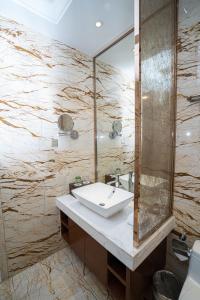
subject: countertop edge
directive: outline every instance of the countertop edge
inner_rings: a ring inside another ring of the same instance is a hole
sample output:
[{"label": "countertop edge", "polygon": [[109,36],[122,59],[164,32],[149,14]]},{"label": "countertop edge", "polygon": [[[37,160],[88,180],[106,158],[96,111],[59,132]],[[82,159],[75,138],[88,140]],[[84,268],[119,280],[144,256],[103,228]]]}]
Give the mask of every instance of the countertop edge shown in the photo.
[{"label": "countertop edge", "polygon": [[[115,256],[131,270],[134,271],[150,254],[168,235],[175,227],[175,220],[174,216],[169,217],[163,225],[147,239],[137,248],[133,246],[133,252],[129,253],[127,252],[116,244],[110,239],[87,222],[69,208],[70,204],[78,200],[71,195],[64,195],[66,196],[56,197],[56,206],[70,218],[100,244],[108,251]],[[68,205],[64,205],[63,201],[64,198],[68,200]]]}]

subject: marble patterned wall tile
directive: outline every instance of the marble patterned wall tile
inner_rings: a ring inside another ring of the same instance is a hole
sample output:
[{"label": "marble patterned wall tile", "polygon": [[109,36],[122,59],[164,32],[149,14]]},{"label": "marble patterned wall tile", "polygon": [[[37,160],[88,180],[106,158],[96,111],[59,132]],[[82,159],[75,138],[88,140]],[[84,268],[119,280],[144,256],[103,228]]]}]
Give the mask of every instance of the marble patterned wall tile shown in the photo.
[{"label": "marble patterned wall tile", "polygon": [[[200,2],[197,0],[186,1],[188,0],[179,0],[178,31],[178,53],[177,57],[178,61],[177,70],[177,109],[176,132],[175,174],[174,191],[174,214],[176,218],[177,231],[187,235],[187,242],[191,247],[195,240],[200,238],[200,168],[199,164],[200,160],[200,103],[191,103],[187,101],[187,96],[200,95],[200,57],[199,53],[200,41],[200,25],[199,21],[200,17]],[[173,254],[171,246],[171,239],[178,236],[170,235],[168,243],[167,268],[177,274],[181,282],[184,282],[188,269],[188,262],[180,262]]]},{"label": "marble patterned wall tile", "polygon": [[[0,17],[0,55],[1,67],[0,90],[0,137],[1,141],[0,156],[0,169],[1,201],[2,215],[5,232],[5,242],[8,260],[8,271],[10,276],[63,247],[63,243],[60,236],[59,215],[55,205],[55,197],[68,192],[68,185],[78,174],[93,181],[94,177],[93,106],[92,63],[91,58],[59,42],[45,37],[33,32],[14,21]],[[60,136],[57,124],[58,116],[64,113],[70,114],[74,121],[74,127],[79,133],[79,139],[73,140],[68,136]],[[58,139],[58,147],[54,148],[52,144],[52,139]]]},{"label": "marble patterned wall tile", "polygon": [[175,179],[174,204],[174,212],[177,223],[177,228],[181,233],[184,232],[188,235],[191,245],[195,239],[200,238],[200,169],[199,165],[200,159],[200,103],[191,103],[187,101],[187,96],[200,95],[200,57],[199,52],[200,42],[200,38],[199,34],[200,30],[200,2],[196,0],[189,1],[181,0],[179,4],[178,41],[178,77],[177,86],[178,90],[177,101],[177,128],[176,151]]}]

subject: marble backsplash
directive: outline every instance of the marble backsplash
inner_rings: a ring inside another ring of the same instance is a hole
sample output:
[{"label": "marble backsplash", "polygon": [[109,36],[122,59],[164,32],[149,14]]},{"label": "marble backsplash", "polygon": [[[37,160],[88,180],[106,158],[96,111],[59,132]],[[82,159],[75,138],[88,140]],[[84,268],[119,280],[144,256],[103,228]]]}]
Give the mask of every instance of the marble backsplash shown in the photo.
[{"label": "marble backsplash", "polygon": [[[92,180],[94,176],[93,107],[92,60],[85,55],[59,42],[50,39],[33,32],[14,21],[0,17],[0,66],[1,70],[0,85],[0,137],[1,143],[0,154],[0,264],[2,278],[13,275],[63,247],[63,243],[60,236],[59,227],[59,216],[55,204],[55,196],[67,193],[69,182],[73,181],[75,176],[79,175]],[[69,136],[58,136],[57,119],[63,112],[72,116],[76,129],[79,133],[79,139],[73,141]],[[52,147],[52,139],[58,139],[58,147]]]}]

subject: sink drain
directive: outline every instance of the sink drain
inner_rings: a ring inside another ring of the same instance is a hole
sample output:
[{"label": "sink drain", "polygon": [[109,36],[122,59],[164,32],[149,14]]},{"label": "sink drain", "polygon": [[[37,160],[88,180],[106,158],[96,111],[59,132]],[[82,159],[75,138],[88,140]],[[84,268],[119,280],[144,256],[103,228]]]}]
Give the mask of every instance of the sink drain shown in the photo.
[{"label": "sink drain", "polygon": [[105,203],[99,203],[100,206],[105,206]]}]

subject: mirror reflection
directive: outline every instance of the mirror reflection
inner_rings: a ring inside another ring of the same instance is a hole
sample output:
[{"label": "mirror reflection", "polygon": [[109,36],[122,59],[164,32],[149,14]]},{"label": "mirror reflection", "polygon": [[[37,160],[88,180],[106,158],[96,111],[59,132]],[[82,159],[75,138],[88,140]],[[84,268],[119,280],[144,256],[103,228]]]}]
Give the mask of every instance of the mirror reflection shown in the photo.
[{"label": "mirror reflection", "polygon": [[96,108],[97,160],[97,181],[105,182],[133,192],[134,175],[133,177],[134,161],[135,119],[134,100],[134,33],[132,31],[97,57],[95,61],[96,77]]},{"label": "mirror reflection", "polygon": [[113,121],[112,126],[112,130],[109,134],[109,136],[112,140],[113,139],[118,136],[120,136],[122,131],[122,122],[120,121]]}]

